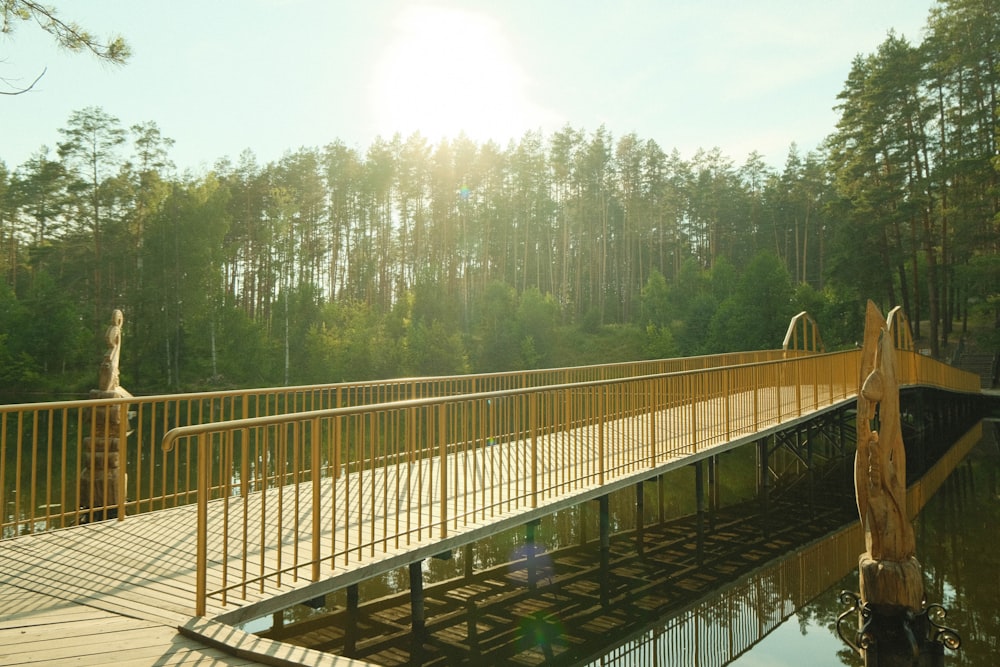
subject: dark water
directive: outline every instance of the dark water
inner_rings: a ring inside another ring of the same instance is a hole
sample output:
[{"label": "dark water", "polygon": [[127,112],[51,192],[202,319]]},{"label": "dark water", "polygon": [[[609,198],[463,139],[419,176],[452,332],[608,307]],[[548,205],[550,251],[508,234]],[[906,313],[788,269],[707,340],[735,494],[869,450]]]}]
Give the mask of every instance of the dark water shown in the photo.
[{"label": "dark water", "polygon": [[[914,523],[917,542],[917,556],[923,566],[927,601],[941,603],[949,612],[945,624],[959,631],[963,643],[958,651],[946,651],[945,664],[989,667],[1000,664],[1000,467],[1000,423],[984,422],[982,438],[928,502]],[[861,660],[847,650],[835,630],[836,617],[843,610],[836,597],[840,590],[858,591],[858,573],[856,567],[813,601],[801,608],[744,656],[730,663],[736,667],[787,667],[804,665],[803,656],[808,654],[810,667],[861,665]]]},{"label": "dark water", "polygon": [[[776,451],[769,465],[780,473],[765,502],[755,478],[756,452],[749,446],[723,455],[718,462],[708,508],[697,518],[693,467],[668,474],[661,484],[645,484],[641,531],[637,523],[635,491],[618,493],[610,498],[610,566],[598,566],[598,513],[594,502],[547,517],[535,529],[538,570],[531,585],[525,567],[526,536],[523,530],[501,534],[457,552],[448,560],[431,559],[423,563],[429,632],[417,642],[409,628],[409,574],[404,568],[360,585],[361,613],[348,616],[344,591],[327,597],[325,606],[317,610],[299,606],[250,629],[286,641],[379,664],[417,665],[490,664],[769,666],[834,666],[863,664],[835,632],[841,590],[857,591],[858,532],[845,527],[855,523],[852,453],[831,451],[828,463],[808,471],[786,452]],[[946,623],[964,638],[960,651],[946,654],[947,665],[995,665],[1000,654],[1000,446],[995,423],[986,421],[981,439],[934,495],[915,522],[918,558],[924,566],[927,601],[941,603],[950,611]],[[470,562],[476,577],[462,577]]]}]

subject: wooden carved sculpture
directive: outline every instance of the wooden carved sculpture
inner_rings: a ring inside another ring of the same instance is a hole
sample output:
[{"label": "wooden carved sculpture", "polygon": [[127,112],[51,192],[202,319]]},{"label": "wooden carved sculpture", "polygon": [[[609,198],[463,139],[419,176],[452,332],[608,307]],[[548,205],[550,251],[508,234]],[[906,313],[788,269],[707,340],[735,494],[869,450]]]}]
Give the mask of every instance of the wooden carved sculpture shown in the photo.
[{"label": "wooden carved sculpture", "polygon": [[105,332],[104,338],[107,345],[107,350],[100,366],[98,391],[114,392],[119,386],[119,367],[121,343],[121,329],[123,322],[123,312],[117,309],[112,312],[112,320]]},{"label": "wooden carved sculpture", "polygon": [[[885,611],[908,609],[917,612],[922,608],[924,596],[921,567],[915,556],[915,538],[906,507],[906,463],[901,428],[896,352],[884,318],[875,304],[868,301],[857,403],[857,448],[855,466],[855,484],[858,509],[864,531],[866,552],[859,559],[861,600]],[[877,417],[877,431],[872,426]]]},{"label": "wooden carved sculpture", "polygon": [[[92,419],[91,435],[84,439],[83,459],[79,483],[79,507],[92,511],[82,517],[81,522],[111,518],[117,515],[117,507],[123,499],[127,480],[121,461],[123,439],[127,429],[127,404],[122,403],[95,406]],[[130,393],[119,385],[119,365],[121,346],[122,311],[115,309],[112,314],[111,322],[105,332],[104,337],[107,348],[100,365],[97,389],[90,391],[91,399],[111,399],[131,397]]]},{"label": "wooden carved sculpture", "polygon": [[[941,605],[924,606],[924,592],[921,567],[915,556],[915,539],[907,508],[906,457],[902,436],[896,347],[887,323],[874,303],[868,301],[857,398],[857,447],[855,465],[855,485],[857,504],[865,541],[865,551],[859,558],[860,596],[844,590],[840,599],[852,607],[838,617],[837,630],[849,645],[864,657],[866,667],[942,667],[945,647],[957,649],[962,641],[956,632],[942,624],[946,612]],[[853,641],[844,633],[841,623],[857,613],[858,630]]]}]

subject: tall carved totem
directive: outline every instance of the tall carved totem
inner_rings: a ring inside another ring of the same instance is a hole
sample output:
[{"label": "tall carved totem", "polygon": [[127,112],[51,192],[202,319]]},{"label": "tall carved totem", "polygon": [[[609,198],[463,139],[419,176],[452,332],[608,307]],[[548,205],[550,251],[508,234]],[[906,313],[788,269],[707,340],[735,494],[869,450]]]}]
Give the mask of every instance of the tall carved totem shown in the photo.
[{"label": "tall carved totem", "polygon": [[[118,517],[118,503],[124,500],[127,480],[123,467],[124,441],[128,433],[128,404],[121,402],[112,404],[98,405],[93,408],[89,432],[83,442],[82,463],[79,484],[79,507],[88,512],[81,517],[81,523]],[[123,316],[122,311],[115,309],[104,337],[108,347],[100,366],[98,388],[90,391],[90,399],[110,399],[127,398],[133,396],[119,384],[119,365]]]}]

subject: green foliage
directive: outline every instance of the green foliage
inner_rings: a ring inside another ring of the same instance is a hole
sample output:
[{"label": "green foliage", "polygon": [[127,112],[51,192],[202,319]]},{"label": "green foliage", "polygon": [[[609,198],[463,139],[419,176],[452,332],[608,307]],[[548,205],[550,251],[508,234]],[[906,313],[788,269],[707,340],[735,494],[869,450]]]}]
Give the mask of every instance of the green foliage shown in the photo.
[{"label": "green foliage", "polygon": [[737,292],[741,283],[741,278],[733,264],[726,257],[721,257],[717,259],[711,271],[711,295],[716,302],[721,303],[737,295]]},{"label": "green foliage", "polygon": [[661,329],[670,322],[670,294],[666,280],[660,272],[654,269],[650,273],[646,283],[641,292],[641,322]]},{"label": "green foliage", "polygon": [[0,387],[3,387],[3,401],[14,401],[32,382],[33,377],[37,375],[35,362],[24,349],[26,342],[22,326],[28,314],[11,289],[7,285],[0,283]]},{"label": "green foliage", "polygon": [[665,359],[680,356],[680,352],[669,327],[663,326],[658,326],[652,323],[648,323],[646,329],[646,341],[643,350],[645,357],[651,359]]},{"label": "green foliage", "polygon": [[0,284],[0,384],[10,400],[29,397],[72,394],[87,390],[96,380],[98,362],[103,351],[93,333],[81,325],[82,316],[74,302],[47,272],[38,271],[20,300],[9,287]]},{"label": "green foliage", "polygon": [[521,367],[526,368],[550,367],[554,347],[558,344],[557,331],[560,314],[558,305],[551,294],[543,295],[537,287],[532,287],[521,294],[517,311],[517,322],[519,326],[521,338]]},{"label": "green foliage", "polygon": [[[739,168],[718,149],[700,151],[687,160],[631,133],[616,139],[606,127],[589,132],[568,126],[546,138],[536,131],[505,147],[461,137],[432,145],[420,135],[377,140],[364,151],[336,142],[323,148],[302,148],[264,165],[249,151],[203,175],[179,179],[171,173],[168,140],[151,121],[124,128],[115,117],[93,106],[69,117],[57,155],[42,149],[15,170],[0,165],[1,379],[22,386],[76,386],[94,373],[95,340],[113,307],[127,316],[123,374],[133,391],[334,381],[416,374],[493,371],[778,347],[793,313],[811,312],[829,349],[853,345],[861,333],[864,301],[904,307],[919,337],[941,345],[971,318],[997,317],[1000,175],[993,166],[997,153],[1000,11],[989,3],[949,0],[936,4],[920,45],[890,33],[872,54],[857,56],[840,93],[838,125],[822,150],[802,155],[793,143],[781,170],[771,169],[756,152]],[[31,3],[6,3],[4,19],[16,22]]]},{"label": "green foliage", "polygon": [[446,327],[441,321],[435,320],[428,324],[424,321],[417,322],[409,328],[405,342],[405,356],[404,363],[405,375],[422,376],[451,375],[469,372],[461,334]]},{"label": "green foliage", "polygon": [[763,252],[755,256],[744,273],[733,297],[726,300],[734,305],[734,316],[725,347],[718,350],[734,351],[740,349],[772,349],[781,343],[791,317],[795,314],[792,302],[793,289],[790,277],[785,267],[774,254]]},{"label": "green foliage", "polygon": [[83,315],[47,272],[37,272],[24,301],[24,313],[31,317],[24,317],[18,328],[23,342],[22,350],[35,360],[41,374],[53,378],[52,382],[66,382],[67,369],[77,370],[86,361],[92,362],[96,382],[97,363],[104,351],[103,344],[94,345],[94,334],[79,326]]},{"label": "green foliage", "polygon": [[563,327],[557,337],[561,343],[553,353],[552,367],[604,364],[648,358],[645,349],[646,337],[643,329],[630,325],[606,325],[593,332],[586,332],[577,327]]},{"label": "green foliage", "polygon": [[[123,65],[131,55],[130,48],[122,36],[113,35],[105,39],[100,39],[73,21],[62,18],[54,8],[31,0],[0,0],[0,35],[7,39],[15,32],[19,23],[30,22],[37,25],[55,39],[60,46],[71,51],[88,51],[103,61],[117,65]],[[32,83],[23,89],[10,86],[10,90],[0,90],[0,95],[19,95],[32,89],[45,73],[47,69],[42,69]],[[0,78],[0,83],[9,85],[7,79]]]},{"label": "green foliage", "polygon": [[[221,291],[222,279],[219,253],[228,230],[227,202],[229,194],[216,179],[210,177],[198,183],[174,185],[159,210],[149,219],[139,257],[143,273],[138,289],[142,319],[134,323],[137,332],[135,353],[141,361],[135,386],[176,388],[182,386],[196,386],[213,375],[211,365],[212,336],[219,333],[217,313],[225,304]],[[216,338],[214,348],[231,343]],[[128,322],[131,312],[123,307]]]},{"label": "green foliage", "polygon": [[272,360],[268,352],[267,338],[265,330],[242,310],[232,306],[222,306],[216,310],[215,329],[216,349],[218,357],[212,382],[219,387],[269,385],[274,383],[276,372],[272,370]]},{"label": "green foliage", "polygon": [[325,383],[393,377],[403,374],[403,335],[406,331],[401,328],[395,335],[388,333],[386,324],[365,304],[359,302],[327,303],[322,310],[321,321],[311,327],[306,336],[304,347],[305,355],[309,362],[302,370],[304,383]]},{"label": "green foliage", "polygon": [[115,64],[124,64],[131,55],[130,48],[122,37],[115,35],[103,40],[98,38],[75,22],[60,17],[54,8],[29,0],[3,0],[0,4],[0,34],[9,35],[15,31],[18,21],[32,21],[53,37],[59,45],[72,51],[89,51],[100,59]]},{"label": "green foliage", "polygon": [[476,303],[473,311],[475,324],[472,329],[473,367],[482,372],[514,370],[521,366],[521,342],[522,338],[517,316],[518,308],[515,290],[497,281],[487,287],[480,300]]},{"label": "green foliage", "polygon": [[[783,263],[771,253],[761,252],[753,257],[744,271],[740,273],[728,261],[720,260],[712,270],[704,270],[691,261],[683,267],[676,284],[669,292],[670,330],[673,335],[669,342],[683,355],[694,355],[756,349],[774,349],[779,345],[792,314],[792,284]],[[663,335],[658,329],[647,330],[659,337]]]}]

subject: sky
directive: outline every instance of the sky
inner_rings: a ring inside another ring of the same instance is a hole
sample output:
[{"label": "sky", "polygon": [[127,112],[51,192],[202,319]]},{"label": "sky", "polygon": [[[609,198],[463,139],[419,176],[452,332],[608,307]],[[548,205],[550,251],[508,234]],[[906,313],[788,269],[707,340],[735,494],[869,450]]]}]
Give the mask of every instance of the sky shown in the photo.
[{"label": "sky", "polygon": [[873,53],[891,29],[918,44],[933,0],[217,0],[79,0],[55,3],[60,15],[101,36],[121,34],[134,52],[124,67],[110,66],[86,53],[68,53],[32,23],[21,23],[11,35],[0,35],[0,78],[13,86],[26,86],[46,67],[46,73],[29,93],[0,97],[0,160],[13,170],[45,146],[54,149],[72,112],[96,105],[128,126],[153,121],[175,143],[169,154],[179,171],[204,172],[222,157],[235,160],[247,148],[264,164],[302,147],[319,148],[337,140],[364,153],[376,138],[419,132],[432,143],[464,133],[479,143],[492,139],[502,146],[536,129],[548,136],[567,125],[590,134],[602,125],[616,138],[633,132],[689,159],[699,149],[717,148],[739,165],[755,150],[775,169],[783,165],[793,141],[802,154],[817,147],[835,128],[837,98],[856,55]]}]

